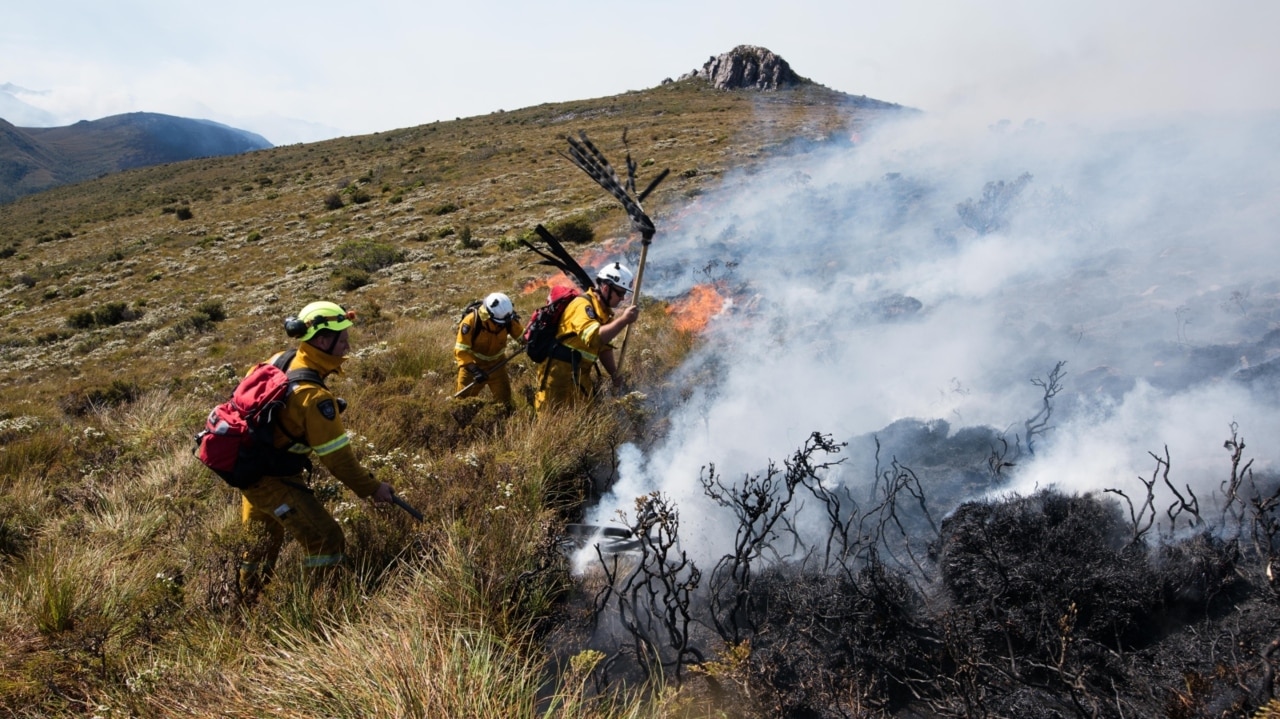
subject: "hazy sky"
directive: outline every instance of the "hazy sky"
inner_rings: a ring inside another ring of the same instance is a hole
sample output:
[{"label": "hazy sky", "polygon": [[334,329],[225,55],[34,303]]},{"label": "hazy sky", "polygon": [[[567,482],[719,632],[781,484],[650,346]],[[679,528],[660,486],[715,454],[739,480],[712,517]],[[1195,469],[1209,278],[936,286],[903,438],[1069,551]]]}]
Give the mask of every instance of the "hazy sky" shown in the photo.
[{"label": "hazy sky", "polygon": [[1280,72],[1280,47],[1273,35],[1280,22],[1280,3],[1263,0],[1222,0],[1215,2],[1095,0],[865,1],[657,0],[629,4],[582,0],[427,2],[284,2],[123,0],[107,3],[76,0],[54,3],[9,3],[0,26],[0,93],[46,113],[43,124],[64,124],[126,112],[145,111],[210,119],[257,132],[276,144],[368,133],[546,103],[604,96],[654,86],[742,43],[764,46],[786,58],[799,73],[832,88],[934,111],[970,110],[1014,119],[1103,110],[1123,114],[1211,107],[1217,110],[1276,108],[1280,103],[1274,79]]}]

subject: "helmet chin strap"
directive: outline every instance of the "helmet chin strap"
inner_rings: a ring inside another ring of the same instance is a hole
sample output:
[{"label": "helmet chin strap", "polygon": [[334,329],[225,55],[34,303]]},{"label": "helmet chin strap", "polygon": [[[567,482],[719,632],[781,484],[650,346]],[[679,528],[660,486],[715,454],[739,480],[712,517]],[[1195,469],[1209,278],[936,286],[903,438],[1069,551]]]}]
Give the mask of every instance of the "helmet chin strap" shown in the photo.
[{"label": "helmet chin strap", "polygon": [[313,341],[314,337],[308,342],[310,342],[319,349],[327,354],[332,355],[338,338],[340,333],[336,333],[331,336],[331,340],[327,348],[321,346]]}]

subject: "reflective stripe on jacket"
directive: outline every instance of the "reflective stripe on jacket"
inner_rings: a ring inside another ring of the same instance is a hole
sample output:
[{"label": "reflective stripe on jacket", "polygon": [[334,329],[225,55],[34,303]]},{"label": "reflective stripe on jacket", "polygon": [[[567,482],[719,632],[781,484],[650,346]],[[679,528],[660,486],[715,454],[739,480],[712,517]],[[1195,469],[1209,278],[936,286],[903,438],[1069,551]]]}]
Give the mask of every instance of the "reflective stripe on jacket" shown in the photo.
[{"label": "reflective stripe on jacket", "polygon": [[482,319],[478,310],[466,315],[458,325],[454,351],[455,360],[459,367],[474,363],[483,368],[502,360],[505,355],[508,337],[518,340],[523,336],[524,328],[517,317],[506,326],[499,325],[490,319]]},{"label": "reflective stripe on jacket", "polygon": [[[275,445],[295,453],[304,454],[314,451],[331,473],[361,497],[370,496],[381,484],[357,460],[342,422],[335,397],[326,387],[305,381],[297,384],[290,394],[275,433]],[[305,368],[315,370],[323,378],[339,370],[342,360],[326,353],[306,342],[302,342],[295,357],[289,366],[289,370]]]},{"label": "reflective stripe on jacket", "polygon": [[612,321],[613,313],[604,300],[592,289],[572,300],[566,307],[562,315],[557,333],[560,343],[581,353],[583,362],[588,364],[596,362],[601,351],[609,345],[600,339],[599,330],[602,325]]}]

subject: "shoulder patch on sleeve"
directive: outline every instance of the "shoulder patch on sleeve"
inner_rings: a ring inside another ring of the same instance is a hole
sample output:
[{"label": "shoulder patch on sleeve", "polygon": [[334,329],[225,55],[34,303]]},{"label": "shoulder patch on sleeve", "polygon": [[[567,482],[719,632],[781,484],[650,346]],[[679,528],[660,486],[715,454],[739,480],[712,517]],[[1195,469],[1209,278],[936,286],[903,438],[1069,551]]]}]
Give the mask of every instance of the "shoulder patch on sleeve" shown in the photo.
[{"label": "shoulder patch on sleeve", "polygon": [[317,409],[326,420],[334,420],[338,413],[336,405],[332,399],[325,399],[317,404]]},{"label": "shoulder patch on sleeve", "polygon": [[464,323],[460,327],[460,332],[465,335],[470,333],[471,329],[470,325]]},{"label": "shoulder patch on sleeve", "polygon": [[596,312],[592,306],[588,306],[586,309],[586,314],[588,318],[594,321],[598,321],[598,317]]}]

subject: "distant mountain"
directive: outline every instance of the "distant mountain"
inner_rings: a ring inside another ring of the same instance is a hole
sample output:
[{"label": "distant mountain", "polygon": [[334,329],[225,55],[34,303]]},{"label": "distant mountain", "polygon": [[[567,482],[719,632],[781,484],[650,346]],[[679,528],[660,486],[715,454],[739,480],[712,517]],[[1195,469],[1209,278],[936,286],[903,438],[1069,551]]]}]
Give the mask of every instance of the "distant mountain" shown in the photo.
[{"label": "distant mountain", "polygon": [[274,147],[259,135],[206,120],[189,119],[159,114],[138,112],[113,116],[93,121],[82,121],[69,126],[45,128],[22,128],[0,119],[0,204],[63,184],[77,182],[128,169],[198,158],[237,154]]}]

